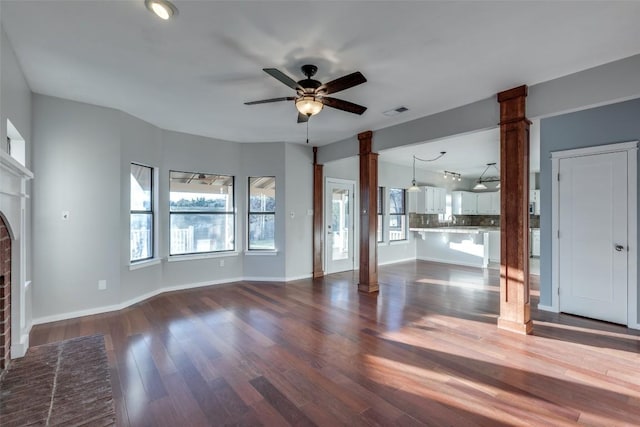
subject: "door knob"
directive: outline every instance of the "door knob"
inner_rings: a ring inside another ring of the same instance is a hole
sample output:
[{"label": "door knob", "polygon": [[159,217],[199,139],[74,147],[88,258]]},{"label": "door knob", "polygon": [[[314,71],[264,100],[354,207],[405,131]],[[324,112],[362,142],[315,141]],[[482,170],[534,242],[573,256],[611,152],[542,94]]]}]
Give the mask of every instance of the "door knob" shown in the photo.
[{"label": "door knob", "polygon": [[621,251],[625,248],[621,245],[617,244],[615,246],[615,250],[620,252]]}]

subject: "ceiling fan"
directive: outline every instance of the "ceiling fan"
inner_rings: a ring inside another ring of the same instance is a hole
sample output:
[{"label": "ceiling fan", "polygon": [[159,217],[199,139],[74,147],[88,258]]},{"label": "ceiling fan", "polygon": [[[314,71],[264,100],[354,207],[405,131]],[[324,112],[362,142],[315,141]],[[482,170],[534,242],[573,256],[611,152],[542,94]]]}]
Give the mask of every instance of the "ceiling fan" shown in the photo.
[{"label": "ceiling fan", "polygon": [[250,105],[283,101],[294,101],[298,112],[298,123],[307,122],[311,116],[320,112],[324,105],[337,109],[360,115],[366,111],[366,107],[346,101],[327,96],[327,95],[351,88],[367,81],[365,77],[359,72],[355,72],[323,84],[319,81],[312,79],[318,68],[314,65],[308,64],[302,66],[301,69],[306,78],[297,82],[277,69],[273,68],[266,68],[262,70],[268,74],[296,91],[296,96],[283,97],[249,102],[245,102],[245,105]]}]

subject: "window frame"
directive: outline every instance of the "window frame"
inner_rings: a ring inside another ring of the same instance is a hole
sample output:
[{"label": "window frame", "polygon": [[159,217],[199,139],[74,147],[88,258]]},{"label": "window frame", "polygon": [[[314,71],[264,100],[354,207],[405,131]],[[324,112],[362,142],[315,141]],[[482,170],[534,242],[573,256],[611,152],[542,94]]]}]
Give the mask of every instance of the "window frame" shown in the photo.
[{"label": "window frame", "polygon": [[[402,188],[390,188],[388,192],[389,206],[389,213],[387,214],[389,219],[389,242],[397,242],[404,241],[408,240],[407,211],[407,193],[406,189]],[[401,217],[400,221],[402,224],[402,217],[404,217],[404,232],[402,238],[398,239],[391,239],[391,219],[394,217]],[[391,193],[395,190],[402,191],[402,213],[391,213]]]},{"label": "window frame", "polygon": [[[377,239],[377,243],[385,243],[385,228],[384,224],[385,208],[384,210],[385,204],[384,194],[385,187],[381,186],[378,186],[378,204],[377,202],[378,208],[377,216],[378,222],[377,227],[380,227],[380,231]],[[376,227],[376,233],[378,230]]]},{"label": "window frame", "polygon": [[[247,251],[258,252],[273,252],[277,250],[275,241],[276,233],[276,222],[277,200],[276,196],[277,188],[277,177],[274,175],[262,175],[260,176],[248,176],[247,179],[247,228],[246,238]],[[250,233],[250,221],[251,215],[269,215],[273,216],[274,230],[274,237],[273,248],[251,248]],[[276,210],[272,211],[251,211],[251,178],[274,178],[274,206]]]},{"label": "window frame", "polygon": [[[156,230],[155,217],[155,168],[151,166],[146,165],[136,162],[130,162],[129,169],[129,175],[131,181],[131,168],[133,165],[150,169],[150,210],[137,210],[131,209],[131,192],[129,195],[129,205],[130,209],[129,218],[129,241],[130,245],[129,250],[129,261],[130,265],[146,262],[155,258],[156,251],[155,244],[156,238],[155,234]],[[150,246],[150,256],[134,260],[131,259],[131,219],[134,214],[143,215],[150,215],[151,219],[150,224],[151,224],[150,241],[149,248]]]},{"label": "window frame", "polygon": [[[169,258],[200,256],[205,256],[213,254],[223,254],[236,252],[237,246],[237,219],[236,196],[235,175],[229,175],[217,173],[212,173],[184,171],[169,169],[169,203],[168,207],[169,213],[169,235],[168,239],[169,243],[168,247]],[[205,251],[187,252],[175,254],[171,254],[171,221],[172,215],[231,215],[233,219],[233,247],[230,249]],[[213,175],[230,177],[232,181],[232,191],[231,193],[233,202],[231,211],[171,211],[171,172],[199,175]]]}]

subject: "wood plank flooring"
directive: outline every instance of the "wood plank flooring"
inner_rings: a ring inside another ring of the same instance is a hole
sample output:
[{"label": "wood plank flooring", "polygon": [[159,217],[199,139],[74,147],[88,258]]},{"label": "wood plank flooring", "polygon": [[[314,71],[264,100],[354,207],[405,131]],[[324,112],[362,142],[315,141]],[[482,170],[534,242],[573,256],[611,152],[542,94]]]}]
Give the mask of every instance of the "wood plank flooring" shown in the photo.
[{"label": "wood plank flooring", "polygon": [[[95,333],[105,334],[119,426],[198,426],[217,425],[318,426],[519,425],[640,425],[640,334],[624,327],[581,318],[536,311],[537,291],[532,298],[534,336],[518,336],[496,329],[499,291],[498,272],[419,261],[380,267],[380,295],[359,294],[356,289],[357,276],[350,272],[287,283],[244,282],[165,294],[118,312],[35,326],[31,334],[32,346]],[[534,290],[538,277],[532,276]]]}]

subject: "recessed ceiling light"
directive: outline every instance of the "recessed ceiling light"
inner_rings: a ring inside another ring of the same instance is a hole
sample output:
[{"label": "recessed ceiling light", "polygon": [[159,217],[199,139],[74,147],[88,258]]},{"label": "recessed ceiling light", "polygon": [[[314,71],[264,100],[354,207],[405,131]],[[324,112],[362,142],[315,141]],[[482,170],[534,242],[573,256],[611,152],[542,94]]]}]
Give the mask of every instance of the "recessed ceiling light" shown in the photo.
[{"label": "recessed ceiling light", "polygon": [[172,3],[167,0],[145,0],[145,4],[146,8],[162,19],[167,20],[178,13],[177,9]]}]

